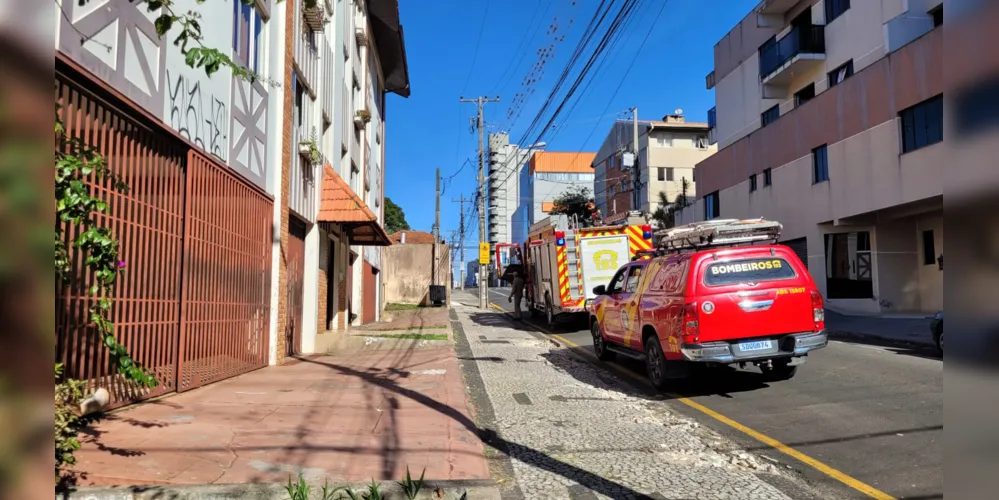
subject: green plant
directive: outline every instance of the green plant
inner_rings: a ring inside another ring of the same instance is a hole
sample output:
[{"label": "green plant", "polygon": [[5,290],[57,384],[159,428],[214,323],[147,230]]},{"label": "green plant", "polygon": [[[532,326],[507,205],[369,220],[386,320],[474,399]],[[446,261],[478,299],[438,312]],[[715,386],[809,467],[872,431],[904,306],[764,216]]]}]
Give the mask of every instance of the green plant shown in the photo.
[{"label": "green plant", "polygon": [[[303,475],[299,473],[297,482],[293,483],[289,475],[288,483],[285,488],[288,493],[290,500],[309,500],[311,496],[311,487],[304,479]],[[346,487],[332,488],[327,480],[324,484],[321,490],[320,495],[321,500],[338,500],[342,498],[342,494],[334,498],[334,495],[348,489]]]},{"label": "green plant", "polygon": [[90,415],[82,416],[77,413],[76,409],[84,398],[87,382],[69,379],[58,382],[62,377],[63,367],[62,363],[57,363],[54,368],[55,381],[54,405],[55,470],[57,483],[64,483],[71,478],[66,468],[76,463],[74,453],[81,447],[78,437],[81,429],[99,419],[100,415]]},{"label": "green plant", "polygon": [[301,153],[307,156],[307,157],[311,165],[321,165],[324,160],[322,153],[318,146],[319,141],[315,129],[313,129],[309,139],[304,139],[300,141],[300,147],[302,147]]},{"label": "green plant", "polygon": [[424,487],[424,481],[425,469],[423,470],[419,479],[414,481],[412,478],[408,466],[406,472],[406,476],[404,480],[398,482],[404,493],[409,500],[414,500],[419,492]]}]

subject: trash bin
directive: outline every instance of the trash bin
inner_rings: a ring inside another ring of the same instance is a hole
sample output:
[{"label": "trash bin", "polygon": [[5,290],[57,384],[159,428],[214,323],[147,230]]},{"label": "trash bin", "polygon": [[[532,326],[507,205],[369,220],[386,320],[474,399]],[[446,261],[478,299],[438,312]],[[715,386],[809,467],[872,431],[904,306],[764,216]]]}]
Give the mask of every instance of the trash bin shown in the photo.
[{"label": "trash bin", "polygon": [[447,298],[446,291],[446,287],[443,285],[430,285],[430,302],[435,305],[441,305],[446,303]]}]

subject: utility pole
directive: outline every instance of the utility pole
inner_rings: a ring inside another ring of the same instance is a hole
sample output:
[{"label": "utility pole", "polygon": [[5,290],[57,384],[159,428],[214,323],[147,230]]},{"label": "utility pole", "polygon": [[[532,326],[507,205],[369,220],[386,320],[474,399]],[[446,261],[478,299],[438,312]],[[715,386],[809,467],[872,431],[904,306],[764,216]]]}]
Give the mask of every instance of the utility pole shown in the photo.
[{"label": "utility pole", "polygon": [[465,265],[464,242],[465,229],[464,208],[464,203],[469,200],[464,199],[463,193],[458,200],[452,200],[452,202],[460,202],[460,210],[459,231],[458,229],[459,239],[460,265],[459,267],[460,283],[461,290],[465,290]]},{"label": "utility pole", "polygon": [[[477,123],[479,147],[478,196],[477,194],[479,225],[479,235],[480,247],[487,242],[486,226],[485,181],[484,123],[483,116],[483,108],[486,103],[499,102],[499,97],[492,99],[481,96],[475,99],[466,99],[460,96],[460,102],[473,102],[477,104],[478,110],[478,118]],[[479,309],[487,309],[488,305],[487,271],[488,265],[480,263],[478,270],[479,278]]]},{"label": "utility pole", "polygon": [[437,285],[439,270],[440,257],[439,246],[441,238],[440,223],[440,168],[436,168],[436,178],[435,201],[436,205],[434,230],[433,263],[432,285]]},{"label": "utility pole", "polygon": [[632,152],[634,153],[633,172],[632,210],[639,210],[640,201],[641,175],[639,156],[639,134],[638,111],[637,106],[632,108],[633,116],[633,143]]}]

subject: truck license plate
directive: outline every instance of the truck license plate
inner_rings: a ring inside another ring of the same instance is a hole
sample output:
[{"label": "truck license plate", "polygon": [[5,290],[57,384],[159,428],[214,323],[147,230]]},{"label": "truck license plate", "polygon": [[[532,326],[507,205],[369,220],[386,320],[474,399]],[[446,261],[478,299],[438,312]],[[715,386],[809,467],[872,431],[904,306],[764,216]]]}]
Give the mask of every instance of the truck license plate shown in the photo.
[{"label": "truck license plate", "polygon": [[744,352],[749,351],[753,351],[766,350],[771,348],[772,344],[770,340],[764,340],[762,341],[745,342],[739,344],[740,350]]}]

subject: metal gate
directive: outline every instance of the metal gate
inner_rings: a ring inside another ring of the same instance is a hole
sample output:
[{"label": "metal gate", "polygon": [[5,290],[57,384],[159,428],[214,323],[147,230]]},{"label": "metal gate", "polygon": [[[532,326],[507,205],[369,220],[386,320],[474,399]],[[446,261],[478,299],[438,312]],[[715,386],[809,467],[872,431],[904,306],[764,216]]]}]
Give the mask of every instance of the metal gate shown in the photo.
[{"label": "metal gate", "polygon": [[[93,300],[81,286],[56,290],[56,360],[65,364],[65,376],[89,381],[91,386],[108,388],[113,408],[173,391],[186,390],[267,365],[271,239],[273,203],[263,192],[243,181],[225,167],[204,158],[157,122],[134,112],[98,84],[63,68],[55,78],[55,99],[68,136],[78,138],[98,150],[111,170],[121,176],[130,189],[126,194],[111,190],[105,181],[88,185],[108,205],[108,213],[96,217],[97,224],[111,229],[120,241],[120,258],[126,266],[112,293],[114,303],[111,314],[117,340],[127,347],[134,360],[153,373],[159,384],[154,390],[141,390],[118,375],[86,314]],[[83,274],[79,252],[69,246],[77,277]],[[69,244],[80,229],[64,235]]]},{"label": "metal gate", "polygon": [[306,223],[290,215],[289,220],[288,258],[287,271],[287,309],[288,313],[287,328],[285,337],[286,345],[286,356],[301,353],[301,341],[303,318],[303,300],[304,284]]},{"label": "metal gate", "polygon": [[795,252],[804,265],[807,270],[808,268],[808,261],[807,238],[799,238],[795,239],[789,240],[780,243],[787,246]]},{"label": "metal gate", "polygon": [[188,157],[184,256],[183,295],[181,305],[180,379],[178,390],[184,391],[266,366],[268,361],[268,334],[273,204],[253,187],[192,149]]}]

